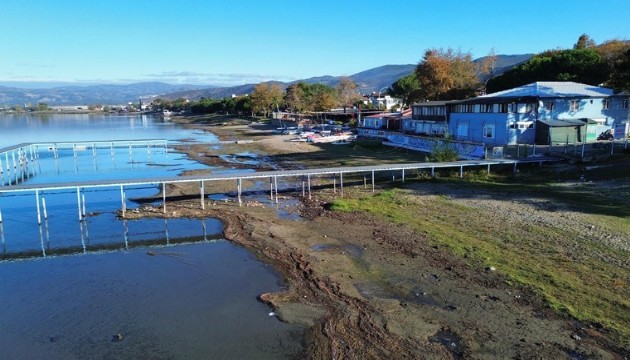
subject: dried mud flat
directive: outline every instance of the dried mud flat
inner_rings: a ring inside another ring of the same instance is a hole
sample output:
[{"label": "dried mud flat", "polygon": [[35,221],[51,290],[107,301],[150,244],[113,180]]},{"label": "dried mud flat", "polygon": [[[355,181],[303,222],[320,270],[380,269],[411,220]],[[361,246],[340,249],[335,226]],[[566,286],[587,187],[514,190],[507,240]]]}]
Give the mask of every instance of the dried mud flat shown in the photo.
[{"label": "dried mud flat", "polygon": [[[470,358],[481,359],[515,358],[530,359],[614,359],[623,357],[605,349],[598,343],[599,331],[557,315],[547,308],[537,296],[527,290],[505,285],[505,280],[498,272],[472,267],[462,260],[431,244],[421,234],[405,228],[397,227],[365,213],[339,213],[326,210],[326,203],[313,199],[290,211],[300,211],[304,219],[296,221],[278,217],[276,209],[249,201],[241,207],[232,202],[210,204],[205,211],[200,210],[198,201],[180,201],[168,204],[169,216],[206,216],[220,218],[225,224],[225,238],[247,247],[261,259],[278,270],[288,283],[287,292],[260,294],[260,300],[272,305],[280,320],[309,326],[306,357],[314,359],[381,359],[385,358],[428,359]],[[145,207],[130,216],[162,216],[160,208]]]}]

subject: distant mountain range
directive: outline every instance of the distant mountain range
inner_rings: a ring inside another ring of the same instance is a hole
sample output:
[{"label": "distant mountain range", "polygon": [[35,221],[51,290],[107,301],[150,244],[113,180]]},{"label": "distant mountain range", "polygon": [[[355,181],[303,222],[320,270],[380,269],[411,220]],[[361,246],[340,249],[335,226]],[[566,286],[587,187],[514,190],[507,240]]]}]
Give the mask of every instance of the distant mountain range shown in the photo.
[{"label": "distant mountain range", "polygon": [[106,105],[119,104],[125,104],[129,102],[138,102],[139,97],[152,97],[180,91],[199,89],[199,85],[174,85],[158,82],[144,82],[125,85],[114,85],[64,86],[49,88],[24,88],[0,86],[0,106],[32,104],[45,103],[51,106],[100,104]]},{"label": "distant mountain range", "polygon": [[[169,99],[185,98],[191,100],[198,100],[203,97],[208,98],[220,98],[250,93],[256,84],[247,84],[229,87],[217,87],[193,85],[174,85],[158,82],[145,82],[126,85],[114,85],[62,86],[50,88],[32,88],[35,84],[25,86],[20,88],[12,86],[0,86],[0,106],[45,103],[51,106],[100,104],[104,105],[119,104],[125,104],[129,102],[137,102],[139,98],[150,98],[157,97]],[[386,65],[371,69],[349,76],[358,86],[360,92],[365,93],[383,91],[398,79],[410,74],[415,70],[416,64]],[[496,73],[500,74],[529,59],[533,54],[522,55],[497,55]],[[336,86],[343,77],[339,76],[321,76],[296,81],[289,83],[279,83],[283,88],[300,81],[308,83],[321,83],[331,86]],[[481,61],[485,58],[478,58],[475,62]]]}]

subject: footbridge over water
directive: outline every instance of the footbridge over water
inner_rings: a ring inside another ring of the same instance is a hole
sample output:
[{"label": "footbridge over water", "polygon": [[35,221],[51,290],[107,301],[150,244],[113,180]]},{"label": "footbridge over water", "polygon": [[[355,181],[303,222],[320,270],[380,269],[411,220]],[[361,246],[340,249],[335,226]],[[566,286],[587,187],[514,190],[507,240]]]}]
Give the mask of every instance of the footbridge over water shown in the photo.
[{"label": "footbridge over water", "polygon": [[100,155],[109,157],[113,160],[117,156],[125,156],[130,162],[134,162],[134,154],[140,150],[149,155],[158,149],[168,152],[173,146],[182,145],[188,146],[198,144],[210,146],[219,144],[246,143],[252,142],[252,140],[242,140],[207,142],[202,143],[193,141],[170,141],[162,139],[145,139],[139,140],[132,140],[73,141],[24,143],[0,149],[0,186],[13,185],[20,183],[38,174],[39,170],[37,163],[41,156],[50,156],[56,160],[60,158],[60,154],[70,156],[76,160],[79,155],[87,154],[95,159]]},{"label": "footbridge over water", "polygon": [[[38,223],[41,223],[40,205],[46,206],[40,202],[40,193],[53,190],[76,190],[78,218],[81,222],[86,216],[86,205],[82,191],[86,189],[109,188],[119,188],[120,192],[121,208],[123,217],[126,210],[125,193],[125,188],[135,186],[154,186],[161,188],[163,212],[166,212],[167,197],[166,192],[167,185],[181,183],[199,183],[200,208],[205,208],[206,201],[205,186],[207,182],[217,182],[236,181],[235,188],[239,204],[242,204],[243,180],[269,180],[269,197],[277,203],[279,190],[278,181],[291,178],[302,180],[302,195],[306,196],[307,191],[310,198],[312,179],[324,177],[333,180],[333,186],[336,192],[338,186],[343,196],[344,176],[354,175],[363,176],[363,183],[366,188],[369,182],[374,192],[377,174],[390,173],[393,181],[405,182],[405,177],[412,171],[425,171],[434,176],[436,171],[443,170],[459,171],[459,177],[463,177],[464,169],[481,168],[490,173],[492,166],[511,166],[515,172],[519,164],[534,163],[541,163],[562,160],[554,157],[538,157],[536,158],[488,160],[475,160],[433,163],[429,162],[394,164],[387,164],[364,166],[269,171],[255,172],[244,174],[211,174],[120,180],[64,182],[37,184],[20,183],[20,184],[0,186],[0,196],[15,193],[34,193],[37,209]],[[0,208],[0,224],[2,221],[2,213]]]}]

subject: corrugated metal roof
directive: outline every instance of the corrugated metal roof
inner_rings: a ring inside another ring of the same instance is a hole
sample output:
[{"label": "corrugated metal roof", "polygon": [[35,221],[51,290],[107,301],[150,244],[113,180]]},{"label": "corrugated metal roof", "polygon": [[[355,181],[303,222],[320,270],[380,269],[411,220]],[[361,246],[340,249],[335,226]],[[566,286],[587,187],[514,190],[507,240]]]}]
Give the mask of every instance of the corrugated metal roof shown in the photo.
[{"label": "corrugated metal roof", "polygon": [[516,97],[534,97],[547,98],[570,97],[603,97],[613,95],[613,90],[606,88],[590,85],[573,82],[535,82],[519,87],[502,91],[481,96],[477,98],[493,98]]},{"label": "corrugated metal roof", "polygon": [[443,106],[449,103],[454,102],[452,101],[428,101],[424,102],[420,102],[412,104],[412,106]]}]

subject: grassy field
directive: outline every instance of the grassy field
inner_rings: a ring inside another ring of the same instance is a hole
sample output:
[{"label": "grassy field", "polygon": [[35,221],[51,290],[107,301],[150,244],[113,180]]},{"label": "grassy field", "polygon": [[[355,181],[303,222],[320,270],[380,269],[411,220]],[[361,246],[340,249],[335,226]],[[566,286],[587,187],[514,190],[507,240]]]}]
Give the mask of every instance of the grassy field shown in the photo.
[{"label": "grassy field", "polygon": [[583,169],[570,169],[565,172],[538,170],[516,176],[489,176],[479,173],[468,174],[468,179],[427,180],[456,189],[465,188],[471,194],[483,193],[507,203],[522,201],[528,197],[535,197],[578,213],[582,222],[571,226],[527,221],[496,209],[496,211],[470,206],[444,195],[419,195],[412,184],[374,194],[356,192],[353,196],[334,200],[332,209],[338,211],[365,211],[387,219],[393,223],[415,228],[437,245],[445,248],[476,266],[495,267],[508,278],[509,283],[527,286],[542,296],[550,308],[610,332],[611,338],[627,348],[630,344],[630,268],[628,263],[630,255],[626,248],[611,246],[595,238],[586,236],[582,230],[590,224],[614,233],[627,245],[630,232],[630,167],[624,166],[608,174],[597,173],[599,177],[614,180],[614,184],[596,190],[588,183],[567,185],[564,180],[577,178]]}]

